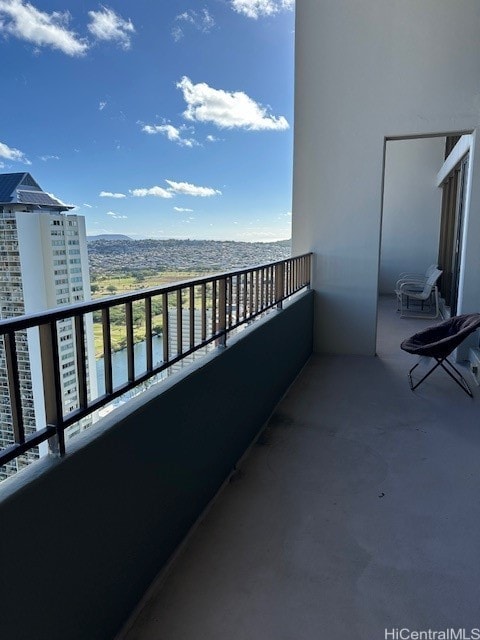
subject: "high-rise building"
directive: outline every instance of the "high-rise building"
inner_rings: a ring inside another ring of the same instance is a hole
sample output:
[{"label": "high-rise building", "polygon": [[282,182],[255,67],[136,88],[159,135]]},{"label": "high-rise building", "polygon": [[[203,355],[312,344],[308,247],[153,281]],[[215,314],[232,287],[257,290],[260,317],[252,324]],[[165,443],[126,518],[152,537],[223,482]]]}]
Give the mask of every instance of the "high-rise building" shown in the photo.
[{"label": "high-rise building", "polygon": [[[73,207],[65,204],[53,196],[43,191],[29,173],[0,174],[0,318],[4,319],[87,300],[91,298],[85,225],[84,217],[69,212]],[[32,329],[16,335],[16,343],[19,367],[24,424],[27,435],[45,426],[45,414],[40,356],[39,333]],[[61,362],[61,386],[64,416],[78,407],[78,385],[73,320],[67,319],[58,322],[58,345]],[[4,344],[0,343],[0,448],[13,443],[13,429],[6,372]],[[87,376],[90,395],[96,392],[95,362],[92,324],[90,320],[86,328]],[[14,472],[34,458],[42,454],[42,450],[36,450],[0,469],[0,480]],[[84,422],[72,426],[67,432],[67,438],[89,425]]]}]

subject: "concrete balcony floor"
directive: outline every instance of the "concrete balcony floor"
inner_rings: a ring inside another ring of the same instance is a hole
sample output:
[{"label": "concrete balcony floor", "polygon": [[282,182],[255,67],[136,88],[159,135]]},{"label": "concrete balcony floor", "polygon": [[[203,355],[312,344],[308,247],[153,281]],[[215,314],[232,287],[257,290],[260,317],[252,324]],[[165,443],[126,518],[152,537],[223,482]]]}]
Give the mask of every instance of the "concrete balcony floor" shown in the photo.
[{"label": "concrete balcony floor", "polygon": [[392,299],[381,300],[377,357],[313,356],[279,407],[261,438],[198,527],[162,584],[152,590],[139,616],[123,637],[127,640],[303,640],[384,639],[386,628],[434,629],[479,627],[480,565],[479,531],[480,527],[480,392],[471,381],[475,397],[472,401],[441,371],[437,371],[413,394],[405,375],[416,359],[400,351],[399,342],[432,321],[399,319]]}]

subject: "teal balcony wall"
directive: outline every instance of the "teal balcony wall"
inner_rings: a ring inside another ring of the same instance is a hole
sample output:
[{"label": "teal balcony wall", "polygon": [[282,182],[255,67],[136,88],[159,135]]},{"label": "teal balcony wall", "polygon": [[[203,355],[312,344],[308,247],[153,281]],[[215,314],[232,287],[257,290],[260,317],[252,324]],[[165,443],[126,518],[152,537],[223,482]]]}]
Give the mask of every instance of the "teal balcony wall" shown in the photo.
[{"label": "teal balcony wall", "polygon": [[242,456],[312,352],[313,295],[307,291],[292,304],[258,322],[188,372],[146,392],[106,418],[103,423],[86,435],[63,460],[42,460],[4,483],[0,490],[0,539],[1,561],[0,586],[0,637],[18,640],[105,640],[114,637],[135,607],[140,598],[229,475],[237,460]]}]

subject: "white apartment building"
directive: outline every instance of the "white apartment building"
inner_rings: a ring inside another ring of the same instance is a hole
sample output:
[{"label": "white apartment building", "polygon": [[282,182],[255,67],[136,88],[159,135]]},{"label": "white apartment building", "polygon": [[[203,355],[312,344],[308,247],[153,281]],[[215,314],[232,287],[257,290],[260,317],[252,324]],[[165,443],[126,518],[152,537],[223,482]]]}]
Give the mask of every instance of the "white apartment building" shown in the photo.
[{"label": "white apartment building", "polygon": [[[5,319],[87,300],[91,298],[85,225],[84,217],[67,212],[73,208],[44,192],[29,173],[0,174],[0,318]],[[45,426],[45,413],[38,332],[32,329],[17,337],[18,360],[21,371],[21,387],[26,435]],[[58,345],[61,362],[61,380],[64,416],[78,407],[78,385],[73,320],[68,319],[58,322]],[[13,436],[8,387],[5,370],[5,354],[2,343],[0,347],[0,448],[13,443]],[[86,328],[87,369],[90,394],[96,394],[96,378],[92,320]],[[15,472],[31,458],[43,454],[41,449],[0,468],[0,480]],[[91,421],[74,425],[67,430],[67,438],[90,425]]]}]

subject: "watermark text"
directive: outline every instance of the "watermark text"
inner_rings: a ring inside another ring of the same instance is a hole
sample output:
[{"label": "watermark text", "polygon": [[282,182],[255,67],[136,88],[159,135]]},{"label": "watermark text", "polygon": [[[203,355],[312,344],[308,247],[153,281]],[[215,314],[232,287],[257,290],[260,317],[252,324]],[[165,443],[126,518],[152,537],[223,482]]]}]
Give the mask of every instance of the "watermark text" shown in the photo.
[{"label": "watermark text", "polygon": [[480,628],[473,628],[469,629],[463,628],[448,628],[441,630],[435,630],[431,629],[421,630],[410,629],[406,627],[396,628],[385,629],[384,640],[480,640]]}]

